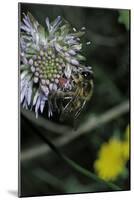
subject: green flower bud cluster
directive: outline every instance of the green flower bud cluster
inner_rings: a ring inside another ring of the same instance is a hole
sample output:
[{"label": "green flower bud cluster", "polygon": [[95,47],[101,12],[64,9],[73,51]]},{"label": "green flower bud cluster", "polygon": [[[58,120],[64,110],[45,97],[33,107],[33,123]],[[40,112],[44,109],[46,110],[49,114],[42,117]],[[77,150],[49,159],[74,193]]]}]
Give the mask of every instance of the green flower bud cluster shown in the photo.
[{"label": "green flower bud cluster", "polygon": [[55,52],[50,48],[46,50],[43,50],[43,49],[38,52],[38,54],[36,53],[37,54],[32,56],[34,57],[29,59],[29,63],[31,66],[31,70],[34,75],[34,83],[38,83],[40,81],[41,84],[44,85],[49,85],[50,83],[54,83],[58,84],[59,82],[59,78],[63,76],[62,75],[64,72],[64,70],[66,63],[62,57]]}]

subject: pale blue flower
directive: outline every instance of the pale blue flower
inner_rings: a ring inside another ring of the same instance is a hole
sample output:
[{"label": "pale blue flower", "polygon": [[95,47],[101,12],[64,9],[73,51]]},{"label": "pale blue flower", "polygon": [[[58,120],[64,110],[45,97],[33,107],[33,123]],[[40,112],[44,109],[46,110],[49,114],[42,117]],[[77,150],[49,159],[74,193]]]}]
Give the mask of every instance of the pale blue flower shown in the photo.
[{"label": "pale blue flower", "polygon": [[75,86],[73,82],[73,74],[79,73],[86,66],[82,63],[83,57],[81,54],[82,44],[80,38],[84,33],[83,30],[77,32],[75,28],[73,28],[59,16],[51,23],[48,17],[45,19],[46,25],[44,27],[38,23],[30,13],[26,15],[25,13],[20,27],[20,55],[21,61],[20,66],[21,76],[20,74],[21,82],[21,86],[20,90],[21,96],[21,103],[24,108],[29,109],[34,109],[37,118],[39,112],[43,113],[47,102],[48,108],[48,115],[49,117],[53,115],[53,106],[48,102],[50,97],[53,93],[73,91]]}]

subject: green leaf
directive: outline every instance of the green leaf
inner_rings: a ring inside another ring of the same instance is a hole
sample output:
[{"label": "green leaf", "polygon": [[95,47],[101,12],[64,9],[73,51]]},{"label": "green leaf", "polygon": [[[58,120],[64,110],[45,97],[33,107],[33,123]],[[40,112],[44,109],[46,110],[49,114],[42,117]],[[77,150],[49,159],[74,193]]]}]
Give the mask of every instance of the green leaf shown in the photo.
[{"label": "green leaf", "polygon": [[76,56],[78,60],[83,61],[87,60],[86,59],[83,55],[77,54]]},{"label": "green leaf", "polygon": [[119,13],[119,18],[118,19],[119,23],[120,23],[124,24],[127,30],[129,30],[129,11],[127,10],[120,10]]},{"label": "green leaf", "polygon": [[64,36],[68,34],[70,29],[70,25],[68,23],[60,27],[61,35]]},{"label": "green leaf", "polygon": [[27,14],[30,19],[31,22],[34,28],[38,26],[39,25],[37,21],[35,19],[29,11],[28,14]]},{"label": "green leaf", "polygon": [[38,28],[39,35],[40,41],[45,41],[45,39],[46,35],[45,30],[43,26],[39,25]]},{"label": "green leaf", "polygon": [[80,31],[72,34],[70,34],[76,37],[81,37],[86,33],[84,31]]},{"label": "green leaf", "polygon": [[23,72],[23,70],[27,70],[29,66],[27,65],[22,64],[21,66],[20,64],[20,68]]}]

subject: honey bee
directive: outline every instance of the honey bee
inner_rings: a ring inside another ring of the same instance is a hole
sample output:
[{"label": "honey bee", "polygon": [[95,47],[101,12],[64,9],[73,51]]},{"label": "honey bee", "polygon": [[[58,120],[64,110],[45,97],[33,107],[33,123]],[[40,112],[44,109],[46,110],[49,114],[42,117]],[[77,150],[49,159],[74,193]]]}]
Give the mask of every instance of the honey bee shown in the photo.
[{"label": "honey bee", "polygon": [[83,106],[84,108],[86,102],[89,101],[92,95],[93,91],[93,73],[90,67],[87,67],[82,70],[81,71],[79,74],[73,75],[72,76],[74,82],[75,88],[72,94],[70,96],[70,94],[65,96],[64,99],[68,99],[68,102],[62,110],[61,116],[60,117],[60,121],[63,121],[72,116],[75,120],[79,115],[83,109]]},{"label": "honey bee", "polygon": [[[76,74],[74,73],[71,78],[72,78],[73,90],[63,91],[56,91],[51,93],[48,98],[48,103],[49,109],[52,113],[52,111],[58,111],[60,117],[59,119],[61,122],[70,120],[71,119],[75,120],[79,115],[83,109],[84,106],[87,101],[89,101],[92,95],[93,91],[93,73],[91,69],[91,67],[86,67],[82,69],[81,69],[79,73],[77,72]],[[61,77],[60,80],[60,87],[64,87],[67,81],[67,79],[63,77]],[[51,117],[51,112],[50,114]]]}]

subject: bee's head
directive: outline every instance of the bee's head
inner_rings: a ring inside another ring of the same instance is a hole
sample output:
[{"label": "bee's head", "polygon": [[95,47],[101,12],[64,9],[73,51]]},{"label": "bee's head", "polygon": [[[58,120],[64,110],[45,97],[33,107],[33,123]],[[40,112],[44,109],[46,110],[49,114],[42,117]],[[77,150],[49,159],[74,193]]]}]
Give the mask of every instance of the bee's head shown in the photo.
[{"label": "bee's head", "polygon": [[93,80],[94,76],[93,77],[93,72],[91,68],[92,67],[85,67],[82,71],[81,73],[84,79],[89,80]]}]

